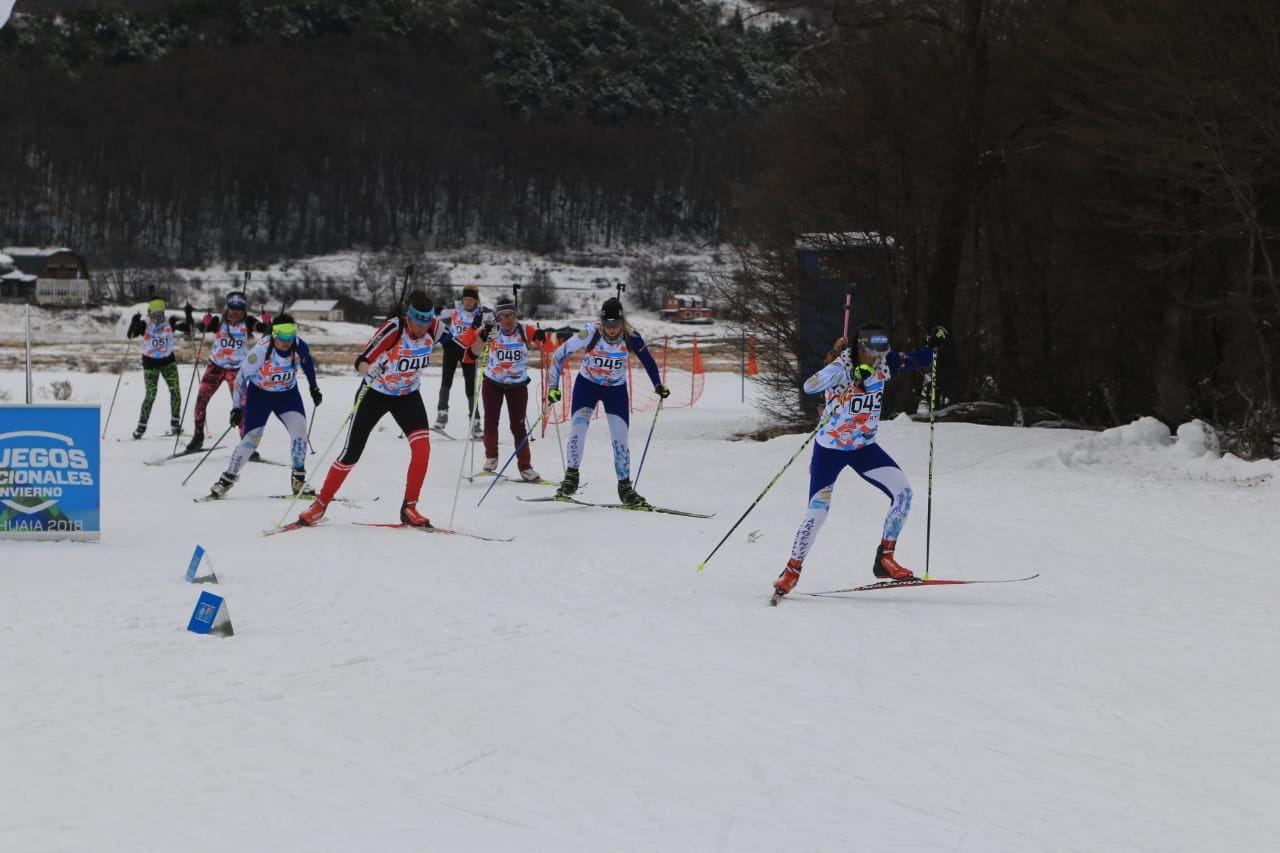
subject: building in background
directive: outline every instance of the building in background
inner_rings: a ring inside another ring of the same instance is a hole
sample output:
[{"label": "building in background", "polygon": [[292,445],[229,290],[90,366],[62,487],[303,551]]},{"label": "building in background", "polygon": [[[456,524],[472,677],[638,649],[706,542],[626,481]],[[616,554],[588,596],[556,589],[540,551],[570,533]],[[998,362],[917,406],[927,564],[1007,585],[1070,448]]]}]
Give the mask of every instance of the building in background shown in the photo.
[{"label": "building in background", "polygon": [[714,310],[705,297],[691,294],[672,294],[667,296],[664,306],[660,313],[661,319],[672,322],[692,324],[710,324],[714,322]]},{"label": "building in background", "polygon": [[26,303],[44,306],[83,306],[89,303],[91,296],[91,281],[87,265],[81,256],[67,248],[21,247],[6,247],[0,250],[0,301]]},{"label": "building in background", "polygon": [[339,305],[338,300],[326,300],[305,299],[295,301],[288,306],[288,311],[296,320],[339,321],[344,321],[345,312]]}]

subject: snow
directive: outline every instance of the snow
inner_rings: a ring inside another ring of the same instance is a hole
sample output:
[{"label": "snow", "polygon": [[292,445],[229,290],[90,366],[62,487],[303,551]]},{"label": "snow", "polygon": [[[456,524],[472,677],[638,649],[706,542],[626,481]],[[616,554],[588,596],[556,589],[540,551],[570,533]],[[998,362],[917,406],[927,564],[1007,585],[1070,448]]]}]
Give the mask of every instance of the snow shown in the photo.
[{"label": "snow", "polygon": [[[1178,472],[1224,465],[1207,433],[1189,425],[1174,438],[1144,421],[1109,434],[937,424],[932,557],[934,577],[1041,577],[1021,584],[906,590],[765,604],[806,503],[806,456],[798,460],[700,575],[694,567],[804,440],[798,434],[761,442],[726,440],[760,423],[732,375],[710,373],[698,407],[662,412],[639,488],[654,502],[718,513],[706,520],[517,502],[546,489],[501,483],[477,510],[484,483],[463,484],[456,527],[518,536],[510,545],[348,525],[394,518],[408,450],[386,421],[342,491],[364,507],[334,507],[328,526],[264,539],[257,534],[284,514],[285,469],[251,465],[227,502],[195,505],[227,457],[219,449],[185,488],[178,485],[195,461],[140,465],[169,451],[171,440],[124,441],[141,397],[141,373],[128,370],[104,448],[105,530],[101,544],[0,543],[0,851],[187,850],[353,851],[481,850],[1274,851],[1280,840],[1280,731],[1275,723],[1280,665],[1275,478],[1246,487],[1229,477],[1187,477]],[[885,505],[879,494],[846,473],[797,592],[866,583]],[[914,481],[917,502],[898,553],[905,565],[923,566],[929,426],[901,418],[883,424],[880,441]],[[232,639],[201,638],[183,630],[200,590],[181,579],[195,544],[208,548],[237,631]],[[439,523],[446,522],[465,445],[436,438],[422,508]],[[600,421],[590,432],[583,469],[586,499],[612,499],[609,445]],[[355,381],[329,375],[313,438],[319,450],[338,434]],[[72,373],[73,399],[109,401],[116,376]],[[560,475],[553,433],[534,445],[534,464],[549,478]],[[271,422],[262,454],[284,459],[285,431]],[[229,398],[220,390],[210,409],[211,424],[224,428]],[[22,375],[0,372],[0,391],[21,399]],[[630,443],[638,458],[650,417],[636,417]],[[66,372],[38,374],[39,390]]]}]

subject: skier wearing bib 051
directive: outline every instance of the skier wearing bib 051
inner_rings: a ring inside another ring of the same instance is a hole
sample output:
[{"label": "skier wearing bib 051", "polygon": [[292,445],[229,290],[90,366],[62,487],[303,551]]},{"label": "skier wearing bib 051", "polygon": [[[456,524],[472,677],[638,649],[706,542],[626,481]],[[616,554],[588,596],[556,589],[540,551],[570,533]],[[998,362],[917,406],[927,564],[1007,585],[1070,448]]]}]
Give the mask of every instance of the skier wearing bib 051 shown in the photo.
[{"label": "skier wearing bib 051", "polygon": [[482,399],[484,410],[483,439],[486,459],[482,470],[495,473],[498,466],[499,424],[503,402],[507,405],[511,436],[518,450],[517,463],[521,478],[529,482],[537,482],[541,476],[532,468],[530,447],[526,439],[526,418],[528,399],[530,341],[540,342],[545,339],[545,331],[519,322],[514,298],[504,296],[496,304],[496,325],[485,325],[471,348],[480,355],[482,342],[488,342],[488,357],[482,382]]},{"label": "skier wearing bib 051", "polygon": [[428,468],[430,453],[430,424],[420,390],[420,382],[443,328],[430,298],[419,290],[409,296],[404,312],[387,320],[378,330],[355,361],[355,370],[362,374],[368,386],[351,421],[344,448],[330,467],[321,490],[314,503],[300,514],[299,521],[312,526],[323,517],[328,505],[360,458],[372,431],[383,416],[390,413],[408,440],[410,455],[400,516],[402,524],[430,527],[429,519],[418,512],[417,504]]},{"label": "skier wearing bib 051", "polygon": [[853,341],[837,341],[829,364],[804,382],[806,394],[824,394],[826,402],[810,466],[809,501],[805,517],[795,537],[789,562],[774,584],[777,595],[785,595],[796,586],[805,559],[829,513],[833,486],[841,471],[847,466],[891,500],[872,567],[875,577],[897,580],[915,580],[913,573],[894,560],[896,542],[910,510],[912,492],[908,480],[894,460],[876,443],[885,386],[894,371],[905,370],[925,371],[932,365],[934,352],[947,335],[939,326],[932,335],[927,349],[907,353],[890,350],[888,329],[876,323],[860,327]]},{"label": "skier wearing bib 051", "polygon": [[236,378],[252,344],[254,332],[268,333],[270,327],[247,315],[247,301],[244,292],[234,291],[227,294],[224,312],[218,316],[207,314],[193,326],[196,331],[214,334],[208,362],[201,378],[194,408],[194,434],[186,449],[189,454],[201,450],[204,442],[207,405],[221,384],[225,384],[234,398]]},{"label": "skier wearing bib 051", "polygon": [[298,389],[297,374],[300,367],[307,377],[313,404],[318,406],[322,400],[315,373],[314,364],[305,342],[297,336],[297,325],[291,315],[283,313],[274,318],[269,335],[251,349],[237,375],[230,423],[240,427],[242,439],[233,452],[227,469],[211,489],[212,496],[221,497],[235,484],[241,469],[258,447],[270,415],[274,414],[288,429],[291,441],[291,487],[294,494],[300,493],[305,483],[305,462],[307,451],[307,421],[302,399]]},{"label": "skier wearing bib 051", "polygon": [[[478,286],[473,285],[464,286],[462,299],[452,307],[441,311],[440,319],[446,329],[439,343],[443,354],[441,382],[438,399],[436,429],[444,430],[448,422],[449,399],[456,370],[461,364],[469,413],[474,412],[475,399],[476,356],[470,349],[470,341],[475,339],[466,332],[471,331],[477,333],[483,325],[492,321],[492,313],[480,303]],[[478,427],[474,431],[474,438],[481,438]]]},{"label": "skier wearing bib 051", "polygon": [[658,368],[642,337],[625,321],[623,307],[619,299],[615,297],[605,301],[601,309],[599,325],[587,323],[582,331],[559,346],[553,356],[548,403],[555,403],[563,399],[558,385],[565,362],[571,353],[583,352],[583,360],[573,388],[571,401],[572,425],[567,445],[567,469],[556,495],[569,496],[576,492],[579,482],[579,468],[592,415],[597,404],[603,404],[611,435],[620,502],[629,506],[643,506],[647,503],[633,488],[630,478],[630,453],[628,445],[629,405],[627,386],[627,361],[629,353],[634,353],[640,360],[660,397],[666,399],[671,393],[661,382]]},{"label": "skier wearing bib 051", "polygon": [[133,439],[141,439],[145,432],[156,396],[159,378],[163,377],[168,388],[171,411],[170,435],[176,435],[180,430],[181,406],[179,377],[174,348],[174,331],[189,331],[190,325],[175,316],[165,318],[166,305],[163,299],[155,298],[148,301],[146,319],[136,312],[132,317],[126,334],[129,339],[142,336],[142,361],[144,374],[145,392],[137,426],[133,434]]}]

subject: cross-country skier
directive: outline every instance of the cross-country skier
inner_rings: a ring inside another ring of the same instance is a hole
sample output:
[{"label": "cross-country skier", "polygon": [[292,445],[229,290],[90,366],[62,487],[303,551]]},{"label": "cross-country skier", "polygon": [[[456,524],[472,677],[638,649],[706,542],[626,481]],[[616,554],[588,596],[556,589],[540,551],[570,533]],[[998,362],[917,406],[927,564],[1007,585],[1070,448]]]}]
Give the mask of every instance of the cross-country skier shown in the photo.
[{"label": "cross-country skier", "polygon": [[[331,466],[317,499],[298,518],[303,524],[314,525],[319,521],[349,473],[361,457],[370,433],[381,418],[389,412],[408,439],[410,456],[400,517],[402,523],[422,527],[430,526],[429,519],[417,511],[417,504],[428,467],[430,454],[430,423],[420,391],[421,378],[443,329],[431,299],[419,290],[409,296],[404,314],[390,318],[377,331],[356,360],[355,369],[362,374],[368,387],[360,401],[351,422],[344,449]],[[467,328],[461,335],[466,342],[474,339],[475,332]]]},{"label": "cross-country skier", "polygon": [[318,406],[322,401],[309,348],[297,334],[298,326],[291,315],[283,313],[274,318],[269,335],[251,349],[236,377],[230,423],[240,427],[242,439],[232,454],[227,469],[210,489],[213,496],[221,497],[236,483],[240,471],[259,445],[269,416],[274,413],[289,431],[291,440],[291,490],[296,495],[306,485],[305,462],[307,451],[307,422],[303,402],[298,389],[297,372],[300,367],[308,379],[313,405]]},{"label": "cross-country skier", "polygon": [[552,405],[562,399],[559,383],[564,364],[571,353],[583,352],[583,360],[573,388],[571,400],[572,420],[571,433],[567,443],[567,471],[557,491],[557,496],[572,496],[579,486],[579,468],[592,415],[598,403],[603,404],[611,435],[619,498],[627,506],[644,506],[647,501],[635,491],[630,478],[630,453],[628,445],[629,407],[627,368],[628,353],[633,353],[639,358],[660,397],[666,399],[671,392],[662,384],[657,365],[640,334],[625,320],[623,307],[619,298],[611,297],[603,303],[598,324],[586,323],[582,331],[559,346],[553,356],[547,402]]},{"label": "cross-country skier", "polygon": [[[463,288],[463,298],[452,307],[441,311],[440,318],[445,327],[445,332],[440,341],[443,356],[442,373],[435,428],[442,430],[447,426],[450,397],[454,376],[459,364],[462,368],[469,413],[475,413],[475,394],[476,354],[470,351],[470,345],[463,342],[464,333],[470,330],[478,331],[484,324],[492,322],[492,312],[481,304],[478,286],[468,285]],[[473,430],[473,438],[481,438],[478,424]]]},{"label": "cross-country skier", "polygon": [[207,365],[200,382],[194,409],[194,434],[186,449],[189,454],[201,450],[204,442],[207,405],[219,386],[225,383],[234,399],[236,377],[252,344],[254,332],[268,333],[271,327],[247,315],[247,302],[244,292],[232,291],[226,297],[224,312],[219,316],[207,314],[194,326],[197,331],[215,334]]},{"label": "cross-country skier", "polygon": [[532,483],[541,479],[539,473],[532,468],[530,447],[527,441],[526,416],[528,400],[530,341],[542,342],[545,338],[544,331],[518,321],[515,298],[503,296],[496,304],[496,326],[484,326],[471,349],[479,350],[481,341],[488,341],[488,358],[482,383],[482,399],[484,411],[483,439],[486,459],[482,470],[495,473],[498,465],[498,433],[502,405],[505,399],[512,437],[518,449],[517,463],[521,478]]},{"label": "cross-country skier", "polygon": [[188,331],[192,326],[177,317],[165,317],[166,305],[163,299],[155,298],[148,301],[146,319],[136,312],[133,316],[126,334],[129,339],[142,336],[142,361],[144,374],[145,392],[137,426],[133,434],[133,439],[141,439],[145,432],[156,396],[159,378],[163,377],[168,389],[171,408],[171,420],[170,435],[177,435],[181,429],[181,406],[179,377],[174,348],[174,331]]},{"label": "cross-country skier", "polygon": [[883,527],[882,539],[875,553],[873,572],[876,577],[903,580],[914,580],[914,574],[894,560],[895,546],[911,506],[912,491],[906,477],[897,464],[875,441],[881,416],[884,388],[894,371],[929,369],[935,349],[947,335],[940,327],[935,330],[926,349],[907,353],[890,350],[888,329],[875,323],[861,326],[852,342],[838,341],[829,364],[806,381],[803,388],[807,394],[825,394],[825,406],[810,466],[809,502],[805,517],[795,537],[790,559],[774,585],[777,596],[787,594],[797,584],[804,560],[828,515],[834,483],[845,466],[853,469],[859,476],[883,492],[891,502]]}]

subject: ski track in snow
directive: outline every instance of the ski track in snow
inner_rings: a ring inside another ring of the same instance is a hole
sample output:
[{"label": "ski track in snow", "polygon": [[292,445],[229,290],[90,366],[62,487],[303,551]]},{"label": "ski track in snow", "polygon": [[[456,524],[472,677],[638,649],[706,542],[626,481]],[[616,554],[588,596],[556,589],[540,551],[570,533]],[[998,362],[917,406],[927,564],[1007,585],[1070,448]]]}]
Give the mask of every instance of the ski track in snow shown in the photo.
[{"label": "ski track in snow", "polygon": [[[284,851],[538,850],[1265,851],[1280,848],[1276,671],[1280,671],[1275,483],[1243,487],[1106,463],[1068,468],[1059,455],[1083,439],[1079,432],[938,425],[932,574],[936,577],[1042,577],[1027,584],[892,591],[765,604],[806,504],[807,458],[799,460],[700,575],[695,566],[804,438],[795,434],[764,443],[723,439],[759,421],[738,399],[738,377],[709,373],[702,403],[661,414],[640,489],[652,502],[719,514],[708,520],[516,502],[532,490],[499,487],[476,509],[487,482],[463,483],[454,527],[518,538],[508,544],[351,526],[347,520],[394,520],[408,452],[392,431],[377,432],[341,494],[378,503],[330,509],[332,525],[263,538],[284,511],[287,469],[249,465],[227,502],[193,504],[226,462],[221,450],[182,488],[194,459],[145,467],[166,449],[163,442],[104,442],[104,540],[97,544],[0,543],[0,851],[228,849]],[[847,471],[797,591],[816,591],[867,582],[886,502]],[[901,419],[883,424],[880,441],[912,478],[916,499],[898,554],[906,565],[923,568],[928,427]],[[229,640],[184,632],[199,590],[182,579],[195,544],[208,548],[238,633]],[[438,523],[446,523],[464,442],[435,441],[422,507]],[[614,499],[606,428],[599,420],[587,439],[585,500]],[[321,450],[342,422],[354,380],[323,377],[326,399],[312,438]],[[141,395],[141,376],[128,372],[111,423],[113,437],[129,432]],[[70,375],[78,401],[109,401],[114,375]],[[533,445],[535,465],[551,480],[560,475],[553,431]],[[261,449],[265,458],[287,459],[286,431],[271,421]],[[212,428],[224,429],[229,397],[221,389],[209,408]],[[637,460],[649,418],[638,416],[630,439]],[[0,388],[21,399],[22,376],[2,373]],[[151,422],[163,429],[164,389]]]}]

